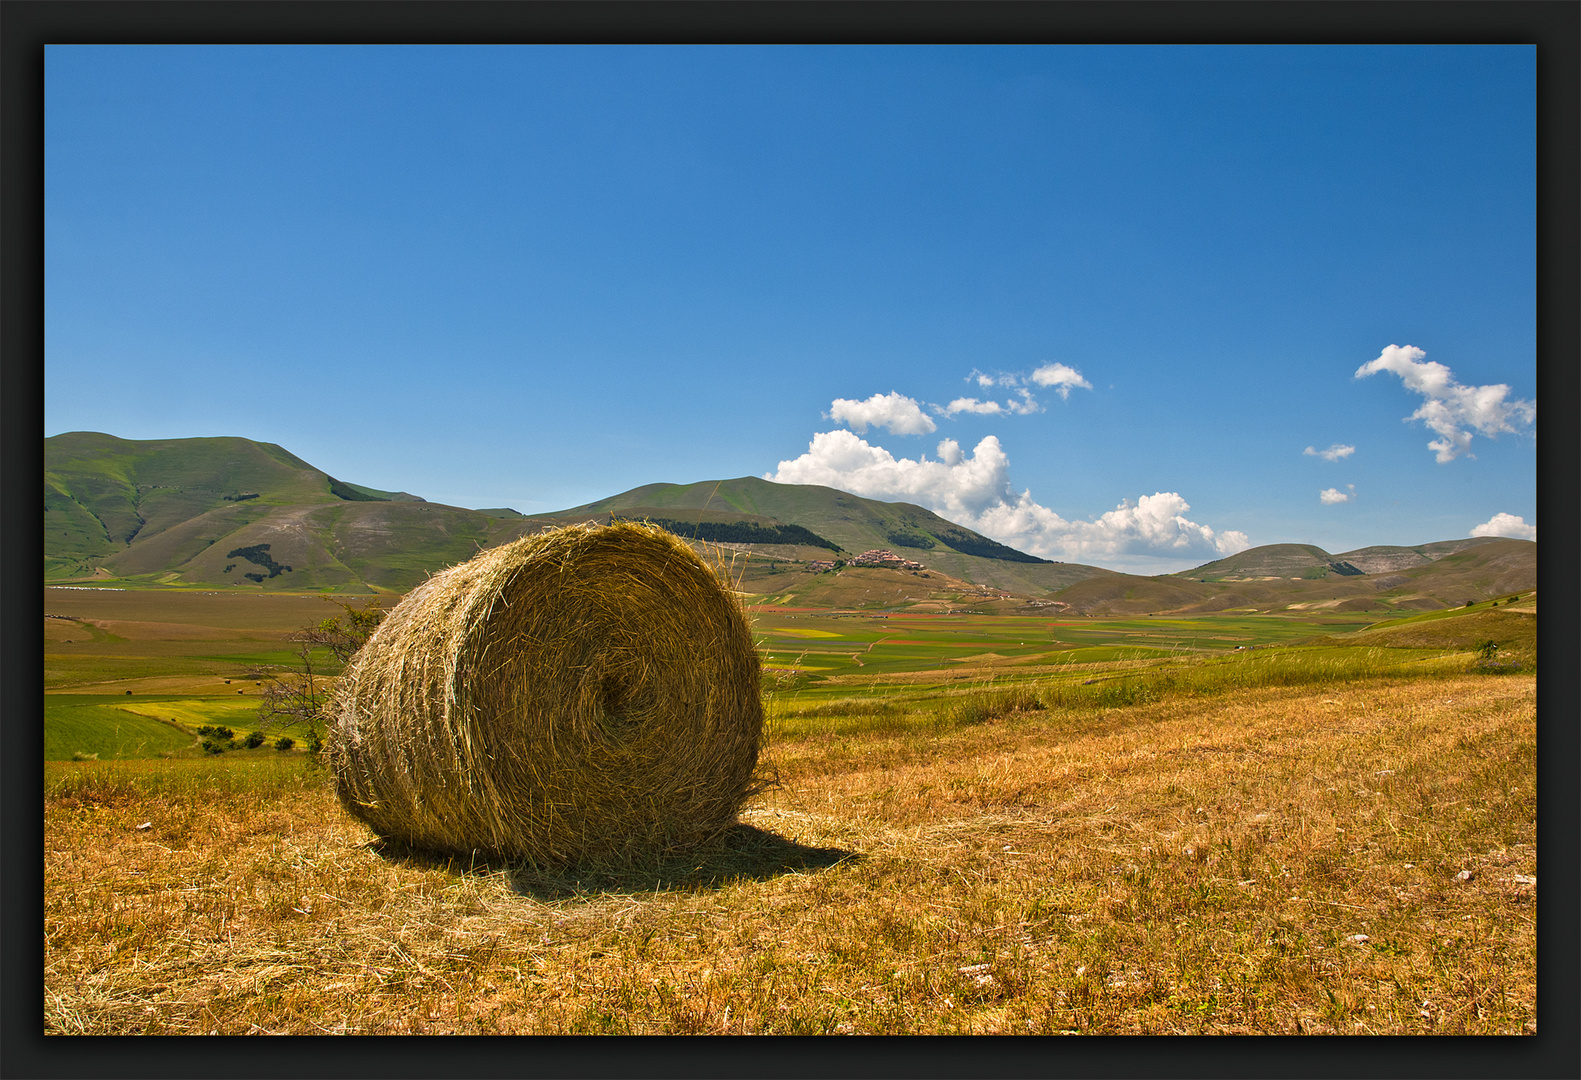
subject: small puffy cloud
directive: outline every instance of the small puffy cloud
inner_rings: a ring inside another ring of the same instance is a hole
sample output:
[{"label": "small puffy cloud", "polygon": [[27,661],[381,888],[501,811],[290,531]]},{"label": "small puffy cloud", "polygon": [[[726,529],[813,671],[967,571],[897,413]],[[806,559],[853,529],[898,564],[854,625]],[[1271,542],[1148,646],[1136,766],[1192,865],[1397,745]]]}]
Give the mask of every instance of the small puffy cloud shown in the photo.
[{"label": "small puffy cloud", "polygon": [[1068,399],[1072,388],[1092,388],[1091,384],[1074,368],[1058,362],[1042,366],[1031,373],[1003,372],[987,373],[974,368],[966,380],[985,390],[1000,387],[1012,392],[1008,400],[1002,402],[965,397],[955,399],[947,406],[930,405],[935,413],[953,418],[962,413],[981,415],[1027,415],[1045,411],[1027,386],[1028,382],[1044,387],[1053,387],[1063,399]]},{"label": "small puffy cloud", "polygon": [[1091,383],[1081,376],[1078,370],[1062,363],[1054,362],[1038,368],[1030,374],[1032,381],[1043,387],[1054,387],[1063,399],[1068,399],[1071,389],[1076,388],[1092,389]]},{"label": "small puffy cloud", "polygon": [[1008,411],[1020,415],[1025,415],[1043,411],[1043,407],[1034,399],[1029,391],[1024,388],[1016,390],[1016,397],[1008,401],[1005,406]]},{"label": "small puffy cloud", "polygon": [[1354,496],[1354,485],[1346,485],[1350,489],[1347,493],[1331,487],[1320,492],[1320,500],[1322,504],[1329,505],[1342,503],[1350,501]]},{"label": "small puffy cloud", "polygon": [[1440,437],[1429,442],[1438,463],[1447,463],[1469,451],[1473,430],[1491,438],[1502,432],[1516,432],[1516,424],[1535,424],[1536,410],[1534,403],[1509,397],[1511,389],[1507,384],[1494,384],[1477,387],[1465,386],[1456,382],[1450,369],[1440,363],[1424,361],[1425,352],[1413,346],[1390,345],[1375,359],[1357,369],[1355,378],[1367,377],[1380,372],[1390,372],[1400,377],[1406,388],[1422,396],[1425,402],[1408,419],[1421,420]]},{"label": "small puffy cloud", "polygon": [[822,485],[877,499],[918,503],[959,524],[1010,545],[1045,558],[1140,563],[1161,558],[1212,560],[1250,547],[1246,534],[1237,530],[1219,532],[1185,517],[1191,506],[1177,493],[1162,492],[1125,502],[1093,521],[1068,520],[1032,499],[1029,491],[1015,492],[1009,482],[1009,458],[995,436],[984,437],[968,456],[953,439],[938,444],[938,460],[899,458],[845,430],[815,434],[807,452],[794,460],[780,461],[778,470],[763,477],[778,483]]},{"label": "small puffy cloud", "polygon": [[955,399],[941,410],[942,414],[953,417],[961,413],[967,413],[981,415],[999,415],[1007,411],[999,403],[991,400],[984,401],[972,397]]},{"label": "small puffy cloud", "polygon": [[1489,521],[1470,529],[1470,535],[1474,537],[1492,536],[1523,539],[1537,541],[1537,528],[1535,524],[1527,525],[1522,517],[1500,512],[1492,517]]},{"label": "small puffy cloud", "polygon": [[957,398],[945,406],[931,405],[937,414],[953,418],[963,413],[979,415],[1026,415],[1043,411],[1043,407],[1024,387],[1017,390],[1015,395],[1003,404],[992,400],[979,400],[975,397]]},{"label": "small puffy cloud", "polygon": [[1335,443],[1325,450],[1319,451],[1311,446],[1306,447],[1302,453],[1306,456],[1317,456],[1331,462],[1338,461],[1351,455],[1356,451],[1354,446]]},{"label": "small puffy cloud", "polygon": [[864,401],[837,399],[832,403],[828,418],[845,424],[858,432],[865,432],[870,425],[884,428],[895,434],[926,434],[936,431],[936,423],[924,413],[916,400],[894,392],[884,395],[874,395]]}]

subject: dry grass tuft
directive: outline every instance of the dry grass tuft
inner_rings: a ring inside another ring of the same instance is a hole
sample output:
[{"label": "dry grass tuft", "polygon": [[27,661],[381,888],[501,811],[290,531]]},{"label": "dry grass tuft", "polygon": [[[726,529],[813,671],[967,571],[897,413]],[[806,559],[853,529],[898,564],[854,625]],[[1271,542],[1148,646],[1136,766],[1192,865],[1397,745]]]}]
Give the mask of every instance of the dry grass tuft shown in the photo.
[{"label": "dry grass tuft", "polygon": [[350,665],[337,690],[329,749],[342,805],[381,836],[418,849],[472,857],[503,857],[541,865],[649,863],[722,832],[759,785],[757,769],[762,731],[759,662],[741,606],[689,547],[654,525],[623,524],[560,528],[499,547],[431,578],[394,609]]}]

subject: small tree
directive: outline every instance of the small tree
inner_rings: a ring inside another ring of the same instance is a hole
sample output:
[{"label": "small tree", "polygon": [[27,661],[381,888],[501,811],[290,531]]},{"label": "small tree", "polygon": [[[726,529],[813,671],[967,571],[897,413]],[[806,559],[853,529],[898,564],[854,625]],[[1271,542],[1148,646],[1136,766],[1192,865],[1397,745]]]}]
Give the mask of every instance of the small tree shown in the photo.
[{"label": "small tree", "polygon": [[359,607],[331,597],[324,598],[342,607],[341,614],[300,631],[291,638],[296,647],[297,658],[295,669],[287,673],[273,675],[264,689],[258,713],[261,727],[297,727],[306,733],[305,745],[311,755],[321,750],[326,726],[325,711],[329,705],[331,684],[324,670],[332,662],[322,657],[322,651],[327,650],[340,670],[369,638],[386,613],[372,598]]}]

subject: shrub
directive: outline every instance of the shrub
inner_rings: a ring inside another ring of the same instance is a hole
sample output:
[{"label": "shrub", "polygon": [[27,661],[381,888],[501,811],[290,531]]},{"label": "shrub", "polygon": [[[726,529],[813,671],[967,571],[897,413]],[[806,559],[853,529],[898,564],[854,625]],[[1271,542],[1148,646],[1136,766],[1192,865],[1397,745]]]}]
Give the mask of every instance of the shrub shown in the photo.
[{"label": "shrub", "polygon": [[254,730],[248,734],[242,744],[245,748],[252,749],[260,747],[265,742],[265,737],[262,731]]},{"label": "shrub", "polygon": [[230,727],[205,725],[197,728],[196,733],[200,736],[207,737],[218,742],[229,742],[235,740],[235,733]]},{"label": "shrub", "polygon": [[211,739],[205,738],[201,743],[201,747],[205,753],[212,755],[217,755],[223,753],[225,748]]},{"label": "shrub", "polygon": [[294,739],[288,736],[283,736],[275,741],[274,746],[275,749],[282,752],[291,750],[295,744]]}]

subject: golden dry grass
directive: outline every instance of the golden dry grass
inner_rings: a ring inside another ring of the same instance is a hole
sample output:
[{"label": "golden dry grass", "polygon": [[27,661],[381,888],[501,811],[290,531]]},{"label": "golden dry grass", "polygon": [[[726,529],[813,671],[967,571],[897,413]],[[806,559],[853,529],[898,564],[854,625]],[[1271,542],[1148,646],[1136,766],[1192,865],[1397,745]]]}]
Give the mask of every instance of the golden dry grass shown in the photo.
[{"label": "golden dry grass", "polygon": [[585,876],[459,865],[378,847],[366,829],[339,810],[324,778],[283,762],[53,763],[46,769],[46,1027],[51,1033],[439,1033],[1156,1032],[1522,1033],[1535,1025],[1535,678],[1470,676],[1244,690],[1112,709],[1078,707],[1013,714],[986,724],[842,729],[781,739],[772,754],[786,785],[756,800],[737,828],[685,861],[644,871]]}]

